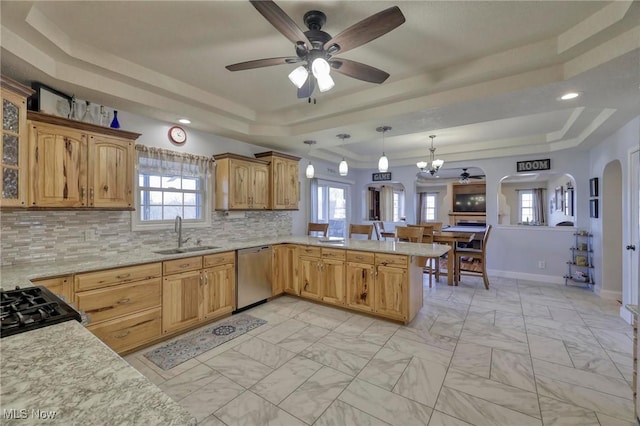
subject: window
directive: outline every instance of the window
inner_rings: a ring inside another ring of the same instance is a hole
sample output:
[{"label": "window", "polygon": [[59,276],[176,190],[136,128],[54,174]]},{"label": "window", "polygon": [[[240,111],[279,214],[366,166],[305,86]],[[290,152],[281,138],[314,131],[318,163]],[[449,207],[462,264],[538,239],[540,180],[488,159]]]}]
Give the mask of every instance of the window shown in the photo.
[{"label": "window", "polygon": [[311,222],[329,223],[329,236],[340,237],[345,237],[348,213],[347,204],[349,186],[335,182],[324,181],[314,179],[311,186],[312,199]]},{"label": "window", "polygon": [[405,219],[404,208],[405,203],[404,202],[404,191],[394,189],[393,194],[393,221],[398,222]]},{"label": "window", "polygon": [[437,193],[420,193],[420,200],[421,204],[420,209],[420,222],[435,221],[437,220]]},{"label": "window", "polygon": [[133,217],[134,228],[147,228],[151,227],[164,228],[168,224],[172,224],[177,216],[181,216],[186,224],[205,226],[210,223],[207,194],[209,186],[209,159],[204,157],[176,154],[171,155],[164,150],[148,149],[138,153],[137,186],[137,207]]},{"label": "window", "polygon": [[520,223],[530,223],[534,221],[533,212],[533,190],[519,190],[519,205],[520,203],[519,212],[520,212],[519,219]]}]

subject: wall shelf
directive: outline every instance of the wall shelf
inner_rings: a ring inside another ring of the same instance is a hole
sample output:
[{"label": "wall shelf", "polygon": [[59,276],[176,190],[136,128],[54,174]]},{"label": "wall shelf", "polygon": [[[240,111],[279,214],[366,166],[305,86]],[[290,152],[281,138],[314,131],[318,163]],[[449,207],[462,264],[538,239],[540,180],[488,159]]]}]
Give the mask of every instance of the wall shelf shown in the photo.
[{"label": "wall shelf", "polygon": [[581,285],[590,287],[593,291],[595,284],[593,277],[593,272],[594,268],[593,261],[592,238],[592,234],[585,231],[578,231],[573,234],[575,238],[574,246],[570,248],[571,258],[567,263],[568,267],[568,272],[564,277],[565,281],[565,285]]}]

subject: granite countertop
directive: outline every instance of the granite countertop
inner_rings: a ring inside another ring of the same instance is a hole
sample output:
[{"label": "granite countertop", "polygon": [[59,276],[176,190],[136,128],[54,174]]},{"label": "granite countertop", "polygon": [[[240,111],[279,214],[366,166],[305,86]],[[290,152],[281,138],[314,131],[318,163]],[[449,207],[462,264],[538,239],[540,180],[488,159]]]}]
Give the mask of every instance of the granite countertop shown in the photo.
[{"label": "granite countertop", "polygon": [[[187,425],[196,423],[191,415],[76,321],[62,323],[6,337],[0,340],[0,397],[3,414],[2,424],[80,424],[87,425],[112,424]],[[44,420],[41,413],[55,412],[55,417]],[[7,419],[7,410],[13,410],[14,419]]]},{"label": "granite countertop", "polygon": [[638,316],[640,315],[640,307],[639,305],[635,305],[629,304],[625,306],[627,310],[629,310],[633,315]]},{"label": "granite countertop", "polygon": [[172,247],[168,245],[163,247],[151,247],[127,253],[112,256],[80,258],[72,260],[49,262],[28,263],[1,267],[0,278],[2,287],[7,290],[18,286],[22,287],[32,285],[30,280],[119,267],[204,255],[265,245],[288,243],[355,250],[409,255],[427,257],[439,257],[451,249],[449,245],[430,243],[423,244],[389,241],[346,239],[340,241],[323,242],[323,238],[302,236],[281,236],[283,237],[262,238],[221,243],[203,243],[203,245],[217,246],[214,249],[168,255],[160,255],[153,251]]}]

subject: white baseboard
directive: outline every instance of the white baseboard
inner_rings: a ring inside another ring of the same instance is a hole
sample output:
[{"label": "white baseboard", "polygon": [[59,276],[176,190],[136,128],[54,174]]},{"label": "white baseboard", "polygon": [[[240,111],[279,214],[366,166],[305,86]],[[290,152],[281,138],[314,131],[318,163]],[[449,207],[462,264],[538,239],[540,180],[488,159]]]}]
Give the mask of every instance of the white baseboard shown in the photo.
[{"label": "white baseboard", "polygon": [[620,309],[620,317],[628,323],[631,324],[633,324],[633,315],[630,311],[625,308],[625,306],[621,306]]},{"label": "white baseboard", "polygon": [[621,291],[617,291],[603,290],[600,288],[599,290],[599,294],[602,298],[610,300],[622,300],[622,293]]},{"label": "white baseboard", "polygon": [[530,281],[535,281],[547,283],[557,284],[564,285],[565,281],[562,276],[555,276],[538,274],[534,274],[512,271],[492,270],[488,270],[488,274],[491,275],[504,278],[518,279]]}]

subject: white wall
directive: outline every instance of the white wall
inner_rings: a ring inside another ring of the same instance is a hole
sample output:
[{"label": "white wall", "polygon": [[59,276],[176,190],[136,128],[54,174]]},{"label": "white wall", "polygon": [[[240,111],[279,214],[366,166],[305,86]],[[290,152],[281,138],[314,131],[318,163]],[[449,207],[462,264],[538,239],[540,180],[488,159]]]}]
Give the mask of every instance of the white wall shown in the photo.
[{"label": "white wall", "polygon": [[[630,213],[632,206],[630,205],[631,181],[629,162],[630,153],[639,149],[640,145],[640,116],[633,119],[614,134],[593,148],[590,153],[589,164],[590,177],[602,177],[606,166],[612,161],[620,161],[622,172],[622,221],[623,225],[622,240],[622,245],[633,244],[638,245],[638,241],[630,241],[631,226],[638,226],[631,224]],[[638,263],[638,251],[626,251],[622,252],[623,276],[623,283],[621,315],[630,322],[632,318],[623,306],[627,303],[638,304],[638,300],[631,300],[631,286],[640,286],[638,282],[630,283],[630,270],[632,262]],[[594,248],[596,291],[600,292],[602,283],[604,278],[601,267],[603,245],[602,218],[589,220],[591,231],[594,235]]]}]

